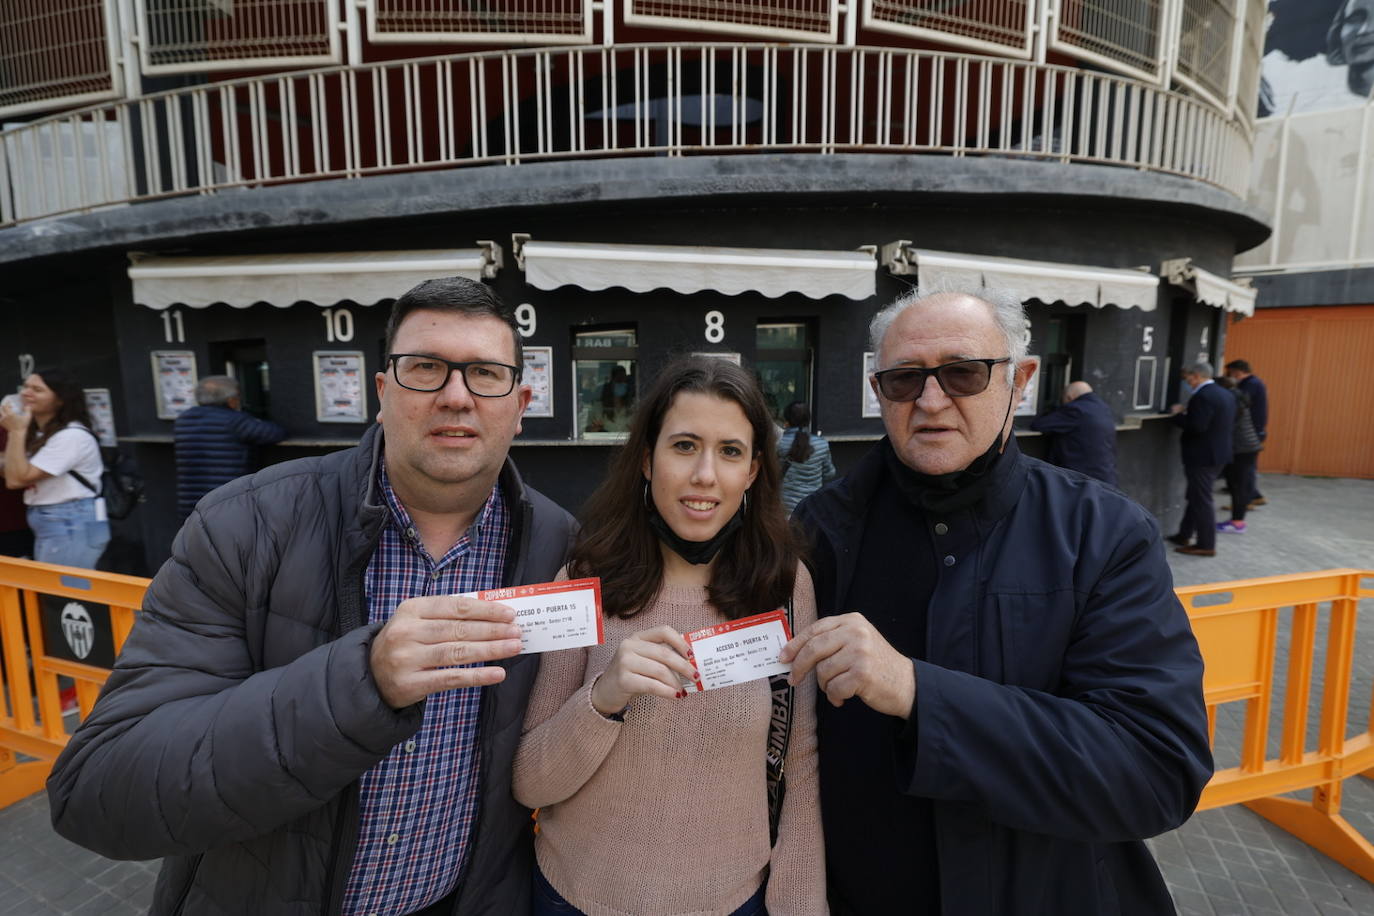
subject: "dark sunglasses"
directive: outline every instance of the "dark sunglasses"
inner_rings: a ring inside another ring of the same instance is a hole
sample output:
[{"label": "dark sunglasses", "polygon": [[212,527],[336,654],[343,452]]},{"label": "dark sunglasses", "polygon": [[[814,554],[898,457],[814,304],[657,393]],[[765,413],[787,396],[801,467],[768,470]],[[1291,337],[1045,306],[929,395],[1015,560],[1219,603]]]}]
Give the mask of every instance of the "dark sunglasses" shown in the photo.
[{"label": "dark sunglasses", "polygon": [[930,368],[900,367],[883,370],[874,373],[880,393],[888,400],[896,402],[914,401],[920,397],[930,376],[934,376],[943,392],[951,398],[967,397],[979,394],[986,390],[990,382],[992,366],[1010,362],[1010,357],[995,359],[974,359],[957,361]]}]

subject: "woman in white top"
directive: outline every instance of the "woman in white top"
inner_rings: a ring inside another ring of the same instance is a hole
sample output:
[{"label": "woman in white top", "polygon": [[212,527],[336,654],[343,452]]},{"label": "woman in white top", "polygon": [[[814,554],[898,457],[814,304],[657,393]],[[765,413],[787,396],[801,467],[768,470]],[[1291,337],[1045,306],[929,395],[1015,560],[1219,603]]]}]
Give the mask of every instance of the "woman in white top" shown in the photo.
[{"label": "woman in white top", "polygon": [[110,527],[97,497],[103,470],[98,441],[90,429],[83,391],[75,377],[64,369],[43,369],[28,376],[20,392],[20,409],[0,408],[0,421],[9,434],[4,457],[4,482],[9,489],[24,489],[27,521],[35,536],[34,557],[38,561],[81,568],[94,569],[110,538]]}]

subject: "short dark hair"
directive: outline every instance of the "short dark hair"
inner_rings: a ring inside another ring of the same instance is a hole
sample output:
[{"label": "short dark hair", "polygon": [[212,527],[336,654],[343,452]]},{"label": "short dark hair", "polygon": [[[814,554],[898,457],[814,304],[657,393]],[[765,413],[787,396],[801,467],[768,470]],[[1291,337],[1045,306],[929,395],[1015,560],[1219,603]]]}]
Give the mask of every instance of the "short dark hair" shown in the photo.
[{"label": "short dark hair", "polygon": [[463,277],[457,276],[426,280],[415,286],[395,301],[387,324],[385,338],[385,357],[391,355],[395,337],[405,318],[415,311],[456,311],[480,316],[487,315],[501,320],[511,328],[517,379],[521,377],[523,369],[523,352],[522,339],[514,313],[491,288],[480,282]]},{"label": "short dark hair", "polygon": [[1225,364],[1225,369],[1232,370],[1232,369],[1247,373],[1251,373],[1251,366],[1246,360],[1240,359],[1236,359]]},{"label": "short dark hair", "polygon": [[709,357],[686,357],[671,362],[656,377],[631,420],[627,441],[612,458],[607,475],[586,503],[583,526],[567,561],[570,577],[601,576],[604,613],[629,618],[652,603],[662,586],[663,566],[658,537],[652,529],[642,467],[645,456],[652,454],[665,416],[679,392],[705,393],[739,405],[750,425],[759,470],[747,493],[748,505],[732,544],[717,555],[708,590],[709,602],[727,618],[734,619],[782,606],[791,597],[802,547],[799,534],[789,524],[780,496],[780,475],[774,423],[755,377],[728,360]]}]

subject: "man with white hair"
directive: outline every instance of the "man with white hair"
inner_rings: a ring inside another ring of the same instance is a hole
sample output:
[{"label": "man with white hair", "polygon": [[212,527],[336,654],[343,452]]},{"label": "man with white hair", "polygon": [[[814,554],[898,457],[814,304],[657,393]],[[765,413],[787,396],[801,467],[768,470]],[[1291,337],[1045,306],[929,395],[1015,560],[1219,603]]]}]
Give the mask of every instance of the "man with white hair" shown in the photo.
[{"label": "man with white hair", "polygon": [[875,316],[871,329],[879,369],[872,376],[888,436],[846,477],[802,502],[795,515],[811,537],[820,620],[797,635],[782,652],[796,682],[813,671],[825,696],[818,715],[821,792],[833,913],[956,913],[966,916],[1153,914],[1172,911],[1169,893],[1142,839],[1176,827],[1190,815],[1212,771],[1199,650],[1173,588],[1157,525],[1146,511],[1110,486],[1021,455],[1012,434],[1012,412],[1036,366],[1026,356],[1023,308],[1012,293],[982,290],[907,296]]}]

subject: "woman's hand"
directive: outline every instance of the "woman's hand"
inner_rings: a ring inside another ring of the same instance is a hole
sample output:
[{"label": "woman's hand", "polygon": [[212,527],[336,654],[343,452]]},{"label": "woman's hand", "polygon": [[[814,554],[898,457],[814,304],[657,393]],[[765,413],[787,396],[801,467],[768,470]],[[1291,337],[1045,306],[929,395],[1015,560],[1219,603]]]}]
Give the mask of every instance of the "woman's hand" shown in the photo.
[{"label": "woman's hand", "polygon": [[12,410],[10,404],[0,404],[0,423],[10,434],[21,434],[27,430],[31,421],[31,416],[29,412],[22,410]]},{"label": "woman's hand", "polygon": [[682,679],[694,679],[695,671],[687,659],[688,646],[680,634],[666,625],[636,633],[622,641],[605,672],[598,677],[591,691],[591,703],[604,717],[623,711],[635,696],[646,694],[672,699],[682,692]]}]

